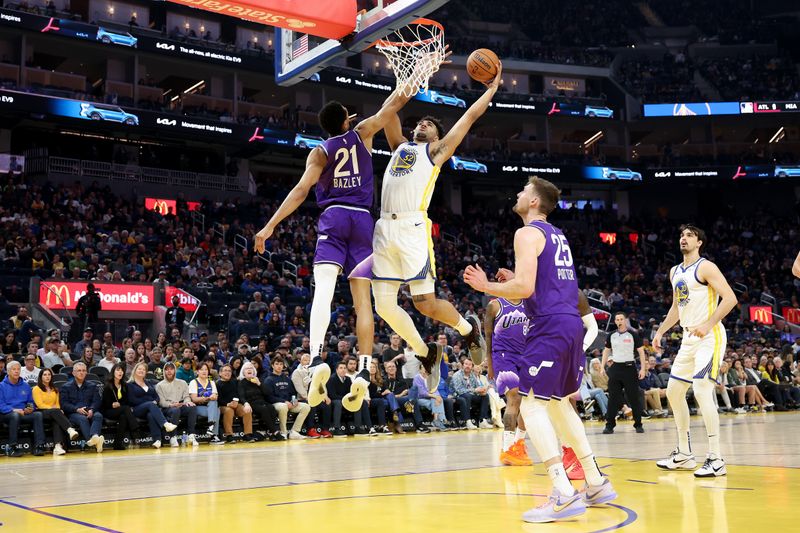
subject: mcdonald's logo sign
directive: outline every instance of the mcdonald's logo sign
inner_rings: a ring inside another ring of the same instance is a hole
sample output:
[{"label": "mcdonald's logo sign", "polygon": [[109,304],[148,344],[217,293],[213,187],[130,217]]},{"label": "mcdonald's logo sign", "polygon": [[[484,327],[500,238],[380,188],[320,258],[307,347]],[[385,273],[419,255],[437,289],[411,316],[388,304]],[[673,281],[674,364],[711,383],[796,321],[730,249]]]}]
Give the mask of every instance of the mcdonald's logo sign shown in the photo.
[{"label": "mcdonald's logo sign", "polygon": [[750,306],[749,312],[751,321],[769,325],[773,324],[772,310],[770,306]]},{"label": "mcdonald's logo sign", "polygon": [[145,198],[145,208],[163,215],[171,214],[176,215],[176,200],[153,198]]},{"label": "mcdonald's logo sign", "polygon": [[800,308],[784,307],[782,309],[782,314],[786,321],[795,324],[800,324]]},{"label": "mcdonald's logo sign", "polygon": [[64,284],[49,284],[41,286],[46,291],[45,301],[45,306],[49,308],[54,308],[69,309],[73,308],[70,291],[68,286]]}]

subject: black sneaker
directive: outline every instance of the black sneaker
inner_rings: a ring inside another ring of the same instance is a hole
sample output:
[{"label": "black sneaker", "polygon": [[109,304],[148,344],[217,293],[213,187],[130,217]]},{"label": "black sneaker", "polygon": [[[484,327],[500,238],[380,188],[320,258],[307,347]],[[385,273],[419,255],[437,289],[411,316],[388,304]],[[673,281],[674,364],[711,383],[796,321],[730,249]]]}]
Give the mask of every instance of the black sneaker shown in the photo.
[{"label": "black sneaker", "polygon": [[636,434],[637,433],[644,433],[644,428],[641,426],[637,426],[639,427],[635,427]]},{"label": "black sneaker", "polygon": [[602,432],[604,434],[613,434],[614,432],[614,428],[608,427],[608,426],[604,428]]},{"label": "black sneaker", "polygon": [[34,449],[32,454],[34,455],[32,456],[44,456],[45,454],[44,447],[41,445],[37,445]]},{"label": "black sneaker", "polygon": [[431,429],[426,426],[420,426],[416,428],[416,432],[419,433],[431,433]]},{"label": "black sneaker", "polygon": [[280,441],[284,441],[287,439],[278,431],[276,431],[269,436],[269,440],[272,441],[276,442]]},{"label": "black sneaker", "polygon": [[337,429],[333,432],[333,436],[336,438],[342,438],[347,437],[347,435],[345,431],[341,429]]},{"label": "black sneaker", "polygon": [[230,435],[225,436],[225,443],[227,444],[231,444],[235,443],[235,439],[233,435],[232,434]]},{"label": "black sneaker", "polygon": [[6,446],[5,455],[8,457],[21,457],[24,455],[22,451],[15,445],[8,445]]},{"label": "black sneaker", "polygon": [[209,444],[214,445],[224,445],[226,441],[221,440],[217,435],[213,435],[209,441]]},{"label": "black sneaker", "polygon": [[392,434],[392,433],[386,425],[380,426],[379,433],[383,434],[384,435],[388,435]]},{"label": "black sneaker", "polygon": [[255,442],[262,442],[268,439],[266,436],[259,432],[254,432],[253,437]]},{"label": "black sneaker", "polygon": [[464,336],[471,359],[475,362],[476,365],[481,363],[485,357],[486,347],[486,343],[483,337],[480,324],[474,316],[470,316],[466,319],[472,326],[472,330],[468,335]]}]

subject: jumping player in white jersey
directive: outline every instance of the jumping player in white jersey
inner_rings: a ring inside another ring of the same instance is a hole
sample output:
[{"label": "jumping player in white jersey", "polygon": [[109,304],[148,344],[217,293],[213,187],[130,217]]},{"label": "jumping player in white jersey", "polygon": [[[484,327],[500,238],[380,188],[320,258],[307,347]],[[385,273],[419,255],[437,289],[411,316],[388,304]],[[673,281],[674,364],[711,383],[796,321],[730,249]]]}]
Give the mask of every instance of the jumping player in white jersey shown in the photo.
[{"label": "jumping player in white jersey", "polygon": [[497,77],[487,85],[487,90],[466,112],[446,135],[438,120],[432,117],[422,117],[413,132],[413,141],[409,142],[403,135],[399,118],[384,129],[393,153],[384,175],[381,199],[381,215],[376,224],[373,242],[373,256],[372,273],[376,311],[414,350],[428,373],[427,384],[430,391],[435,391],[439,385],[442,348],[438,343],[426,344],[416,328],[411,317],[397,304],[400,285],[408,282],[415,308],[424,315],[454,328],[466,339],[473,358],[478,364],[483,356],[485,345],[477,318],[463,318],[449,301],[436,298],[434,293],[435,263],[430,221],[427,212],[440,169],[453,155],[473,124],[484,114],[500,84],[502,68],[498,67]]},{"label": "jumping player in white jersey", "polygon": [[680,249],[683,255],[683,263],[673,267],[669,273],[673,291],[673,302],[665,319],[654,336],[653,347],[661,352],[661,339],[679,320],[683,331],[683,337],[679,351],[674,360],[667,389],[667,397],[673,412],[678,434],[678,446],[668,458],[657,462],[659,468],[670,470],[695,470],[696,462],[691,449],[689,429],[689,408],[685,397],[690,385],[701,410],[709,441],[707,458],[702,466],[693,473],[697,477],[712,477],[726,475],[726,468],[720,452],[719,415],[714,401],[715,389],[721,379],[720,369],[726,346],[726,331],[721,321],[737,304],[736,296],[718,267],[699,255],[706,240],[705,232],[693,225],[687,224],[680,227]]}]

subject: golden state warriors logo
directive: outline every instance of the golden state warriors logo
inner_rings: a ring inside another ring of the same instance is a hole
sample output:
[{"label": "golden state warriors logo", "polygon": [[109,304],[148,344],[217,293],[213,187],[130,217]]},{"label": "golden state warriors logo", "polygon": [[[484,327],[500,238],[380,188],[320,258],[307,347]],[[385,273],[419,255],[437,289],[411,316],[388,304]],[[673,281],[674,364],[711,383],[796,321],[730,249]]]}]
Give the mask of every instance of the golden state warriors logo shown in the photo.
[{"label": "golden state warriors logo", "polygon": [[403,147],[398,150],[391,163],[390,170],[391,175],[400,177],[410,173],[417,159],[417,155],[415,151],[407,147]]},{"label": "golden state warriors logo", "polygon": [[678,306],[682,307],[689,303],[689,289],[686,281],[681,279],[676,283],[674,291],[674,296],[677,302]]}]

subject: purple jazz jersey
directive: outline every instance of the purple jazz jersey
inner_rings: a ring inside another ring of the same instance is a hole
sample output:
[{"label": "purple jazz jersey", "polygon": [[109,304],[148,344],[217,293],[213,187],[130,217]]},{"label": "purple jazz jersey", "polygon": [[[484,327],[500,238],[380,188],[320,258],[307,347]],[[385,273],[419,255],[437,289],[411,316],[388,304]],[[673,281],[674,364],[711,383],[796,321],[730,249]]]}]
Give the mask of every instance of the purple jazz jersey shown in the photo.
[{"label": "purple jazz jersey", "polygon": [[[356,266],[369,258],[372,253],[372,238],[374,230],[374,221],[369,211],[359,208],[354,208],[333,205],[329,207],[321,214],[318,224],[318,237],[315,255],[314,264],[335,264],[342,268],[344,275],[348,277]],[[363,277],[358,274],[353,277]]]},{"label": "purple jazz jersey", "polygon": [[521,372],[522,356],[526,343],[526,336],[528,332],[529,321],[521,302],[516,305],[503,298],[497,298],[500,308],[495,320],[492,335],[492,362],[496,380],[497,391],[501,395],[519,386],[519,376]]},{"label": "purple jazz jersey", "polygon": [[520,393],[531,394],[540,399],[560,399],[578,390],[585,359],[582,348],[583,325],[577,309],[578,303],[578,288],[571,250],[567,239],[559,229],[543,221],[533,221],[529,225],[544,233],[545,245],[538,259],[534,294],[523,301],[531,323],[523,356],[523,371],[520,377]]},{"label": "purple jazz jersey", "polygon": [[348,205],[368,209],[372,208],[374,179],[371,153],[366,148],[357,132],[351,130],[343,134],[328,139],[320,146],[327,156],[327,161],[316,186],[316,197],[318,205],[323,208],[336,204]]}]

